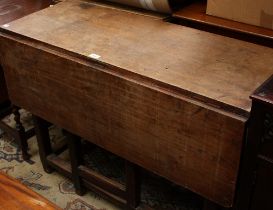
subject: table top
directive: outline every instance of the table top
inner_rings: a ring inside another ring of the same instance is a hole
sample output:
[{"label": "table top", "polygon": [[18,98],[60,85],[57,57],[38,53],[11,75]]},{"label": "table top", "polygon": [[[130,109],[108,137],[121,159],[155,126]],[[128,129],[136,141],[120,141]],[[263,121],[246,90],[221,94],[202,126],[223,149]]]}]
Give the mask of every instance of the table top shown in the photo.
[{"label": "table top", "polygon": [[30,210],[28,209],[35,210],[60,210],[60,208],[50,202],[36,193],[25,186],[18,181],[5,175],[2,173],[0,173],[0,210]]},{"label": "table top", "polygon": [[13,22],[6,28],[1,28],[0,34],[12,34],[12,36],[24,36],[24,39],[45,43],[79,56],[84,59],[116,67],[114,71],[126,70],[121,74],[129,79],[136,75],[151,81],[154,86],[161,86],[171,91],[180,91],[187,96],[197,98],[203,102],[213,104],[218,107],[226,107],[230,110],[243,115],[248,115],[251,108],[251,103],[249,96],[258,87],[273,73],[273,49],[266,47],[186,27],[165,22],[158,18],[96,5],[90,1],[68,0],[54,6],[38,12]]}]

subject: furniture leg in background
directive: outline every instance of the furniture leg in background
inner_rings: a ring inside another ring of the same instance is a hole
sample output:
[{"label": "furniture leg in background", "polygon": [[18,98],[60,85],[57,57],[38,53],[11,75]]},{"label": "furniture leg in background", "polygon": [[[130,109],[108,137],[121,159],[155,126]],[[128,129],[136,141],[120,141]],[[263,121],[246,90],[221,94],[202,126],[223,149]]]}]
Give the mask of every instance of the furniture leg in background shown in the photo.
[{"label": "furniture leg in background", "polygon": [[[24,160],[29,160],[30,156],[27,151],[28,147],[27,140],[34,135],[34,130],[32,129],[26,132],[24,127],[23,126],[20,118],[21,118],[19,111],[19,107],[15,106],[12,106],[9,100],[4,76],[1,66],[0,67],[0,130],[0,134],[5,132],[10,136],[14,138],[22,152],[22,156]],[[1,120],[2,119],[10,114],[14,114],[15,128],[12,127],[7,124]]]},{"label": "furniture leg in background", "polygon": [[15,128],[12,127],[6,124],[5,122],[1,121],[0,122],[0,129],[5,132],[10,136],[13,137],[18,145],[22,152],[22,156],[24,160],[28,160],[30,159],[30,155],[28,153],[28,145],[27,141],[33,136],[35,135],[35,132],[33,128],[27,131],[25,129],[21,121],[21,118],[19,110],[20,108],[16,106],[9,106],[2,110],[2,112],[0,114],[0,118],[2,119],[7,116],[11,114],[14,114]]}]

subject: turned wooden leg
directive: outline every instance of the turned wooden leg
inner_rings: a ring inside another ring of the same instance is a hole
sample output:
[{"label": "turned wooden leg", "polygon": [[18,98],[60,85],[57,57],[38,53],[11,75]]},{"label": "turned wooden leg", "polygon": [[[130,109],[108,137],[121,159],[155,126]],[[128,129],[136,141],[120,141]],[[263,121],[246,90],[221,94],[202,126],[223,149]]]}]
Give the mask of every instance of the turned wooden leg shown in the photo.
[{"label": "turned wooden leg", "polygon": [[33,116],[33,118],[35,129],[37,140],[39,151],[40,158],[44,169],[47,173],[51,173],[53,170],[48,163],[47,158],[48,155],[52,154],[52,150],[49,133],[48,128],[48,123],[44,120],[36,116]]},{"label": "turned wooden leg", "polygon": [[140,202],[141,184],[140,171],[139,167],[132,163],[128,161],[126,161],[126,185],[127,201],[127,205],[128,209],[133,209],[137,208]]},{"label": "turned wooden leg", "polygon": [[68,146],[69,150],[70,158],[72,173],[72,178],[75,188],[76,194],[80,195],[81,197],[85,192],[85,188],[83,187],[79,172],[78,168],[82,163],[81,144],[81,138],[67,131],[62,130],[64,134],[67,138]]},{"label": "turned wooden leg", "polygon": [[27,151],[28,151],[28,146],[26,137],[25,133],[25,129],[22,124],[21,121],[21,117],[19,112],[19,108],[17,106],[13,106],[12,113],[14,114],[14,118],[16,125],[16,129],[18,133],[17,137],[16,138],[17,143],[18,143],[20,148],[22,152],[22,156],[24,160],[29,160],[30,158],[30,156]]}]

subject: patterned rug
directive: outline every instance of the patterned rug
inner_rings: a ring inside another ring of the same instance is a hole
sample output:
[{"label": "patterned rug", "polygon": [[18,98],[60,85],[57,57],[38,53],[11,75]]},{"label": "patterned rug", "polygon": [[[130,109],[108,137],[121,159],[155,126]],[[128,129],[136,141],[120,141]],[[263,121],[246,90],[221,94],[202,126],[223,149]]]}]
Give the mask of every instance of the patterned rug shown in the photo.
[{"label": "patterned rug", "polygon": [[[12,138],[4,133],[0,135],[0,171],[1,171],[17,179],[30,188],[62,208],[66,210],[118,210],[120,208],[112,204],[90,191],[85,196],[79,196],[75,194],[72,182],[56,172],[49,174],[44,172],[39,158],[36,138],[34,137],[29,140],[29,152],[32,156],[30,162],[23,161],[21,154]],[[159,177],[144,171],[142,174],[143,178],[140,210],[200,210],[202,203],[199,197]],[[93,148],[92,156],[85,152],[84,159],[89,166],[108,177],[120,182],[123,182],[124,177],[122,172],[123,164],[122,160],[115,156],[99,148]],[[53,145],[57,144],[64,139],[61,130],[55,127],[51,127],[50,132],[51,140]],[[31,116],[27,111],[21,110],[23,125],[28,129],[32,127],[32,123]],[[13,115],[12,115],[4,119],[5,122],[14,127]],[[83,147],[88,149],[88,144]]]}]

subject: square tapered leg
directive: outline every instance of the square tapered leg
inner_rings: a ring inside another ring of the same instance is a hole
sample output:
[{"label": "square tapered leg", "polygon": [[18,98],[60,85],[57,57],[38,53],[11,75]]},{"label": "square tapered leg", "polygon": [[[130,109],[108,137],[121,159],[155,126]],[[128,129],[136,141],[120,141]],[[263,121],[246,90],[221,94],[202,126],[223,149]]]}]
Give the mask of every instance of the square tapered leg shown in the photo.
[{"label": "square tapered leg", "polygon": [[52,150],[49,133],[48,128],[48,122],[36,116],[33,116],[36,134],[38,145],[40,158],[44,169],[47,173],[50,173],[54,170],[50,166],[48,162],[47,158],[51,153],[52,155]]}]

